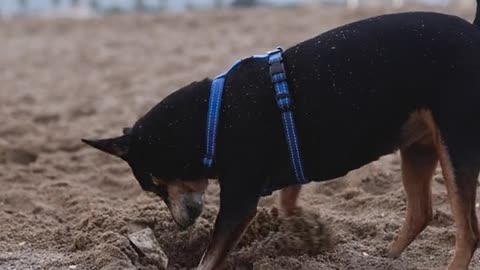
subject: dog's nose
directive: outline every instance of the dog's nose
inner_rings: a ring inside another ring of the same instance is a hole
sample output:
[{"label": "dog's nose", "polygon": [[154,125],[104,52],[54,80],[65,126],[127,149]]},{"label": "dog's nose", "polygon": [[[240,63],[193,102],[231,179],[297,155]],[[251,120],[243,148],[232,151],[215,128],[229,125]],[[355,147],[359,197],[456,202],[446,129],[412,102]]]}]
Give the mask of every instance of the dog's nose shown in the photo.
[{"label": "dog's nose", "polygon": [[194,222],[200,215],[202,212],[202,205],[197,204],[193,204],[191,205],[187,205],[186,208],[190,221],[190,222]]}]

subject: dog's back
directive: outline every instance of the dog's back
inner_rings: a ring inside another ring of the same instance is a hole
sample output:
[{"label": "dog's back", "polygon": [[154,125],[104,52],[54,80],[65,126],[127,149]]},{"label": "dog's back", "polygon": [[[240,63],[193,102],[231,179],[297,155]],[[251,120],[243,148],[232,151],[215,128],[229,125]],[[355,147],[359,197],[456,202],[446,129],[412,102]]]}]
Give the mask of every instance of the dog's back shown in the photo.
[{"label": "dog's back", "polygon": [[[305,165],[311,169],[321,164],[333,171],[319,172],[320,176],[328,178],[339,176],[399,147],[402,142],[400,129],[414,110],[430,109],[437,118],[449,111],[469,106],[465,102],[472,101],[470,115],[480,117],[480,107],[477,102],[480,98],[480,29],[456,17],[430,13],[412,13],[383,16],[345,26],[298,45],[286,52],[286,64],[292,79],[290,83],[296,99],[298,125],[307,162],[312,163]],[[323,156],[322,152],[329,153],[328,157]]]},{"label": "dog's back", "polygon": [[[421,109],[431,110],[436,118],[442,115],[442,102],[454,102],[454,98],[448,95],[469,95],[468,100],[480,100],[480,87],[471,87],[480,84],[480,29],[457,17],[433,13],[404,13],[377,17],[347,25],[325,33],[286,50],[284,56],[289,83],[295,102],[295,114],[307,173],[315,180],[326,180],[340,176],[398,148],[402,142],[402,128],[414,111]],[[269,139],[251,141],[273,154],[266,159],[275,164],[285,164],[285,171],[279,172],[276,177],[289,176],[289,159],[283,139],[282,124],[274,100],[267,72],[257,72],[264,69],[263,64],[256,61],[247,61],[229,80],[229,85],[239,85],[242,89],[227,86],[224,103],[246,104],[237,106],[239,110],[231,108],[222,114],[223,120],[234,116],[236,122],[244,120],[251,129]],[[241,135],[245,130],[229,130],[225,136],[232,134]],[[247,76],[249,83],[258,87],[250,88],[244,83]],[[463,89],[459,82],[465,83],[470,88]],[[464,107],[459,104],[451,106]]]}]

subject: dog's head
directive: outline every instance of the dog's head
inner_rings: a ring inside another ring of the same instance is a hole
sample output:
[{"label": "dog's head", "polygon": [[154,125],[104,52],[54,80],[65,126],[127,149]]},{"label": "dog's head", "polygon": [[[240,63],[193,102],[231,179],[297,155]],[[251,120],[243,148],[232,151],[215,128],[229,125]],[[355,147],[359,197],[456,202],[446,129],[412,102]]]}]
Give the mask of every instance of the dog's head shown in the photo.
[{"label": "dog's head", "polygon": [[119,157],[127,162],[131,168],[134,175],[143,189],[159,195],[165,202],[178,225],[185,228],[193,224],[200,215],[203,208],[203,195],[208,183],[206,173],[202,163],[205,123],[200,116],[207,114],[202,111],[206,105],[201,103],[208,102],[207,98],[198,97],[199,93],[208,92],[210,82],[204,81],[199,83],[195,83],[184,88],[167,97],[144,116],[131,128],[125,128],[122,136],[99,140],[82,140],[87,144],[106,153]]}]

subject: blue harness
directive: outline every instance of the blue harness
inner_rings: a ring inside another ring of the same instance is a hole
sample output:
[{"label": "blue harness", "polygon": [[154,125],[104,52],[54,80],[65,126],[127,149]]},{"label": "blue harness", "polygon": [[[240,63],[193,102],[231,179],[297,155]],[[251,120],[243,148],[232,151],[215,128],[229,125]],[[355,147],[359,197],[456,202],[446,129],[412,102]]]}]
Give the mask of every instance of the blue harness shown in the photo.
[{"label": "blue harness", "polygon": [[[292,165],[295,175],[298,184],[303,184],[308,182],[305,178],[295,123],[293,117],[291,96],[290,96],[286,73],[282,60],[283,49],[279,48],[264,55],[251,56],[256,59],[268,59],[271,80],[275,88],[277,105],[282,113],[282,117]],[[212,168],[214,163],[216,146],[216,139],[223,91],[228,74],[237,68],[243,60],[239,60],[228,70],[215,78],[212,83],[211,88],[207,121],[207,131],[206,154],[203,162],[206,168]]]}]

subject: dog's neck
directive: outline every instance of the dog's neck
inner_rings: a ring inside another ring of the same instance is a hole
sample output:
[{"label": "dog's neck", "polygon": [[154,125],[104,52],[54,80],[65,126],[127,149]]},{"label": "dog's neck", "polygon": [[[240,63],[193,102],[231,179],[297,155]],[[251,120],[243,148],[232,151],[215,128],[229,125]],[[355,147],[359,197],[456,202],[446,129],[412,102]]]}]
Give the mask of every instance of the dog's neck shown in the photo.
[{"label": "dog's neck", "polygon": [[[202,161],[206,152],[206,129],[210,89],[212,82],[209,78],[202,81],[193,83],[169,95],[137,122],[134,129],[134,134],[141,143],[145,156],[151,156],[151,159],[162,163],[162,170],[167,170],[172,177],[184,177],[193,178],[212,176],[216,174],[215,169],[211,170],[206,170],[203,166]],[[170,163],[171,159],[176,162]]]}]

